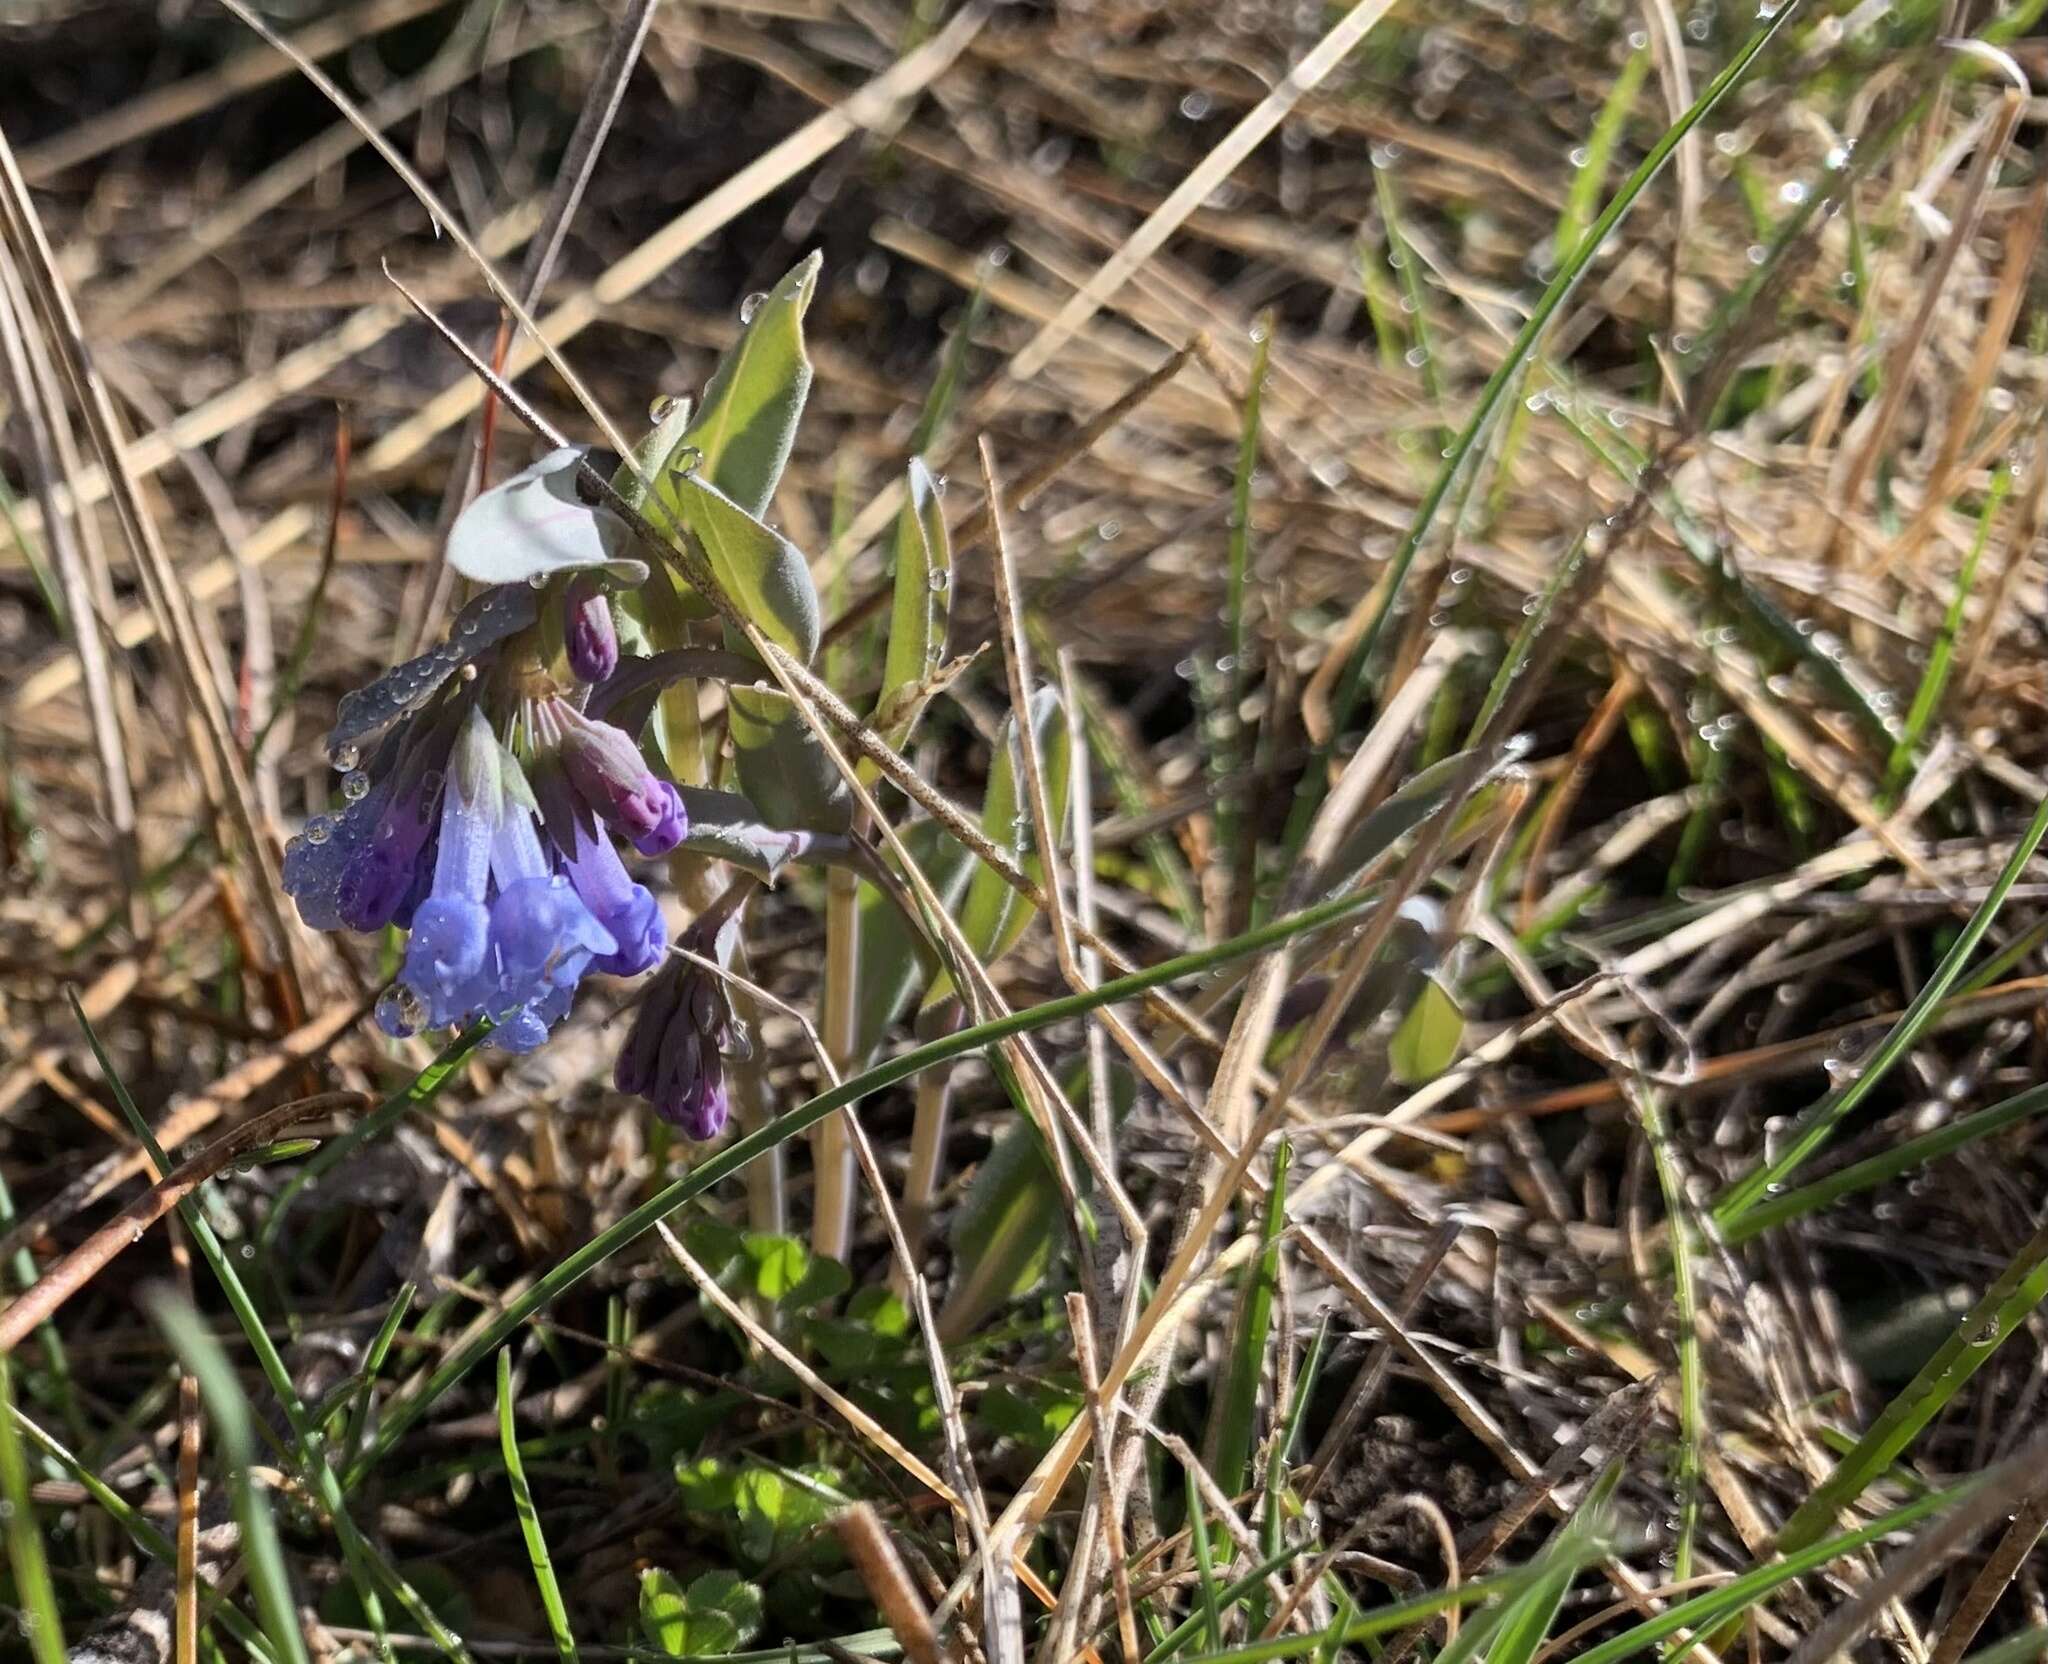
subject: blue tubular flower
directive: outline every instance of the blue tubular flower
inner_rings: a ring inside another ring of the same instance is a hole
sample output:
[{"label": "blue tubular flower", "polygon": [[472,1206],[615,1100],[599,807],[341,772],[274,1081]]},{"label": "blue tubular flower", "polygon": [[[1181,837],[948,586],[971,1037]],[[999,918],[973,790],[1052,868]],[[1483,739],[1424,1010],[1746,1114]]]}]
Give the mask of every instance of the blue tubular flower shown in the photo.
[{"label": "blue tubular flower", "polygon": [[483,715],[472,709],[455,743],[441,813],[439,839],[431,892],[414,914],[402,979],[423,1000],[427,1020],[436,1027],[453,1024],[479,1005],[489,989],[481,983],[489,940],[490,915],[486,907],[492,843],[505,809],[499,745]]},{"label": "blue tubular flower", "polygon": [[498,892],[490,910],[490,959],[497,973],[494,1013],[518,1011],[539,1018],[544,1003],[559,1016],[594,954],[612,955],[618,945],[564,875],[552,871],[534,824],[532,794],[516,761],[508,755],[501,757],[507,807],[493,837],[490,865]]},{"label": "blue tubular flower", "polygon": [[608,599],[597,577],[581,572],[570,580],[564,595],[564,632],[569,667],[579,680],[588,683],[604,682],[615,672],[619,659],[619,644]]},{"label": "blue tubular flower", "polygon": [[[614,1085],[623,1093],[648,1098],[658,1115],[700,1142],[717,1136],[730,1117],[730,1100],[723,1067],[724,1055],[745,1055],[746,1037],[734,1020],[720,977],[689,960],[677,959],[658,975],[643,1001],[615,1065]],[[705,920],[685,931],[683,946],[724,963],[737,933],[727,925],[707,932]]]},{"label": "blue tubular flower", "polygon": [[649,770],[632,738],[610,723],[591,719],[558,699],[549,708],[560,735],[560,753],[567,778],[587,806],[611,829],[630,840],[641,855],[654,856],[673,850],[688,831],[688,817],[676,787]]},{"label": "blue tubular flower", "polygon": [[653,893],[631,877],[596,817],[570,786],[558,758],[545,756],[537,761],[534,785],[545,832],[560,853],[562,872],[600,927],[613,938],[613,947],[591,959],[590,969],[609,975],[635,977],[656,964],[667,947],[667,927]]}]

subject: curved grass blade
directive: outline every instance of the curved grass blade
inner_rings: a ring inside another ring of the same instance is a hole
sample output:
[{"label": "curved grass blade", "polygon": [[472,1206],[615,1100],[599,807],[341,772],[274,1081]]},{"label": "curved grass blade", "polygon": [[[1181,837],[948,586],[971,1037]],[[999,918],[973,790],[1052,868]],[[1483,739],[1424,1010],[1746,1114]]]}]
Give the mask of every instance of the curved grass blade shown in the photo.
[{"label": "curved grass blade", "polygon": [[1271,1186],[1263,1223],[1261,1253],[1247,1264],[1240,1284],[1227,1371],[1211,1412],[1209,1470],[1226,1496],[1237,1496],[1247,1487],[1254,1436],[1259,1388],[1264,1372],[1279,1265],[1280,1237],[1285,1224],[1285,1207],[1291,1146],[1284,1138],[1274,1153]]},{"label": "curved grass blade", "polygon": [[1780,1190],[1789,1176],[1831,1138],[1834,1131],[1919,1038],[1971,957],[2048,830],[2048,799],[2044,799],[1984,898],[1915,999],[1847,1086],[1822,1098],[1806,1116],[1803,1126],[1783,1151],[1731,1187],[1713,1209],[1715,1224],[1725,1232],[1761,1201]]},{"label": "curved grass blade", "polygon": [[1995,469],[1975,534],[1958,575],[1954,591],[1899,736],[1888,763],[1884,783],[1884,802],[1892,804],[1906,785],[1923,738],[1941,705],[1965,608],[1973,588],[1976,572],[1997,514],[2011,486],[2014,472],[2009,465]]},{"label": "curved grass blade", "polygon": [[2043,1084],[1896,1146],[1797,1189],[1768,1197],[1731,1224],[1723,1238],[1732,1247],[1792,1219],[1804,1217],[1843,1198],[1887,1183],[1924,1165],[2048,1110],[2048,1086]]},{"label": "curved grass blade", "polygon": [[516,1431],[515,1400],[512,1386],[509,1348],[498,1352],[497,1375],[497,1415],[501,1447],[521,1532],[527,1547],[539,1595],[557,1651],[564,1664],[577,1664],[578,1654],[544,1534],[525,1473]]},{"label": "curved grass blade", "polygon": [[479,1332],[450,1353],[417,1390],[388,1406],[373,1444],[348,1470],[352,1482],[390,1450],[430,1407],[518,1329],[586,1275],[688,1201],[708,1191],[769,1150],[808,1130],[831,1113],[904,1079],[1007,1038],[1062,1022],[1259,952],[1348,916],[1375,902],[1373,893],[1358,891],[1309,907],[1221,942],[1075,994],[1052,999],[932,1041],[881,1062],[743,1136],[681,1178],[676,1179],[560,1261],[504,1306]]},{"label": "curved grass blade", "polygon": [[257,1483],[252,1470],[257,1457],[253,1415],[226,1354],[191,1305],[167,1296],[156,1303],[155,1316],[185,1368],[197,1377],[208,1414],[227,1462],[244,1561],[262,1625],[276,1657],[291,1664],[306,1664],[307,1654],[279,1537],[266,1489]]},{"label": "curved grass blade", "polygon": [[1793,1551],[1810,1544],[1892,1464],[2015,1330],[2023,1326],[2048,1292],[2048,1226],[2028,1241],[1913,1379],[1881,1413],[1851,1451],[1791,1515],[1777,1536],[1780,1550]]},{"label": "curved grass blade", "polygon": [[0,1358],[0,1497],[7,1504],[4,1535],[13,1576],[13,1599],[20,1607],[19,1620],[36,1664],[63,1664],[68,1655],[38,1516],[31,1496],[29,1474],[16,1424],[16,1417],[8,1359]]}]

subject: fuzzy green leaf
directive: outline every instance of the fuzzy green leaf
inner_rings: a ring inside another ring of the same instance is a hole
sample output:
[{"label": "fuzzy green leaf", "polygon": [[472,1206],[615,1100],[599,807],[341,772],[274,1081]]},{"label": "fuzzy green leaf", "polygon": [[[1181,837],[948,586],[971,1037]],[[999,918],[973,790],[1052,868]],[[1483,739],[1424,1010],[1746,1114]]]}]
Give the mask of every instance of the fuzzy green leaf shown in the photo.
[{"label": "fuzzy green leaf", "polygon": [[901,709],[932,676],[944,658],[952,592],[951,552],[949,538],[936,481],[922,460],[914,457],[909,464],[907,494],[896,524],[894,546],[894,584],[890,628],[876,718],[891,746],[900,747],[916,719],[917,708]]},{"label": "fuzzy green leaf", "polygon": [[721,360],[705,388],[701,408],[679,443],[700,453],[699,474],[750,514],[764,513],[785,467],[813,376],[803,337],[803,320],[815,290],[823,256],[815,251],[786,275],[748,314],[740,339]]},{"label": "fuzzy green leaf", "polygon": [[683,525],[697,538],[717,579],[731,600],[766,636],[807,664],[815,654],[821,634],[820,603],[805,560],[795,546],[721,491],[699,472],[672,473],[660,489],[673,492],[677,513]]},{"label": "fuzzy green leaf", "polygon": [[1396,1083],[1411,1087],[1435,1079],[1455,1061],[1463,1036],[1464,1016],[1454,995],[1437,977],[1424,977],[1420,989],[1393,1036],[1389,1050],[1389,1070]]},{"label": "fuzzy green leaf", "polygon": [[813,732],[805,724],[786,695],[771,689],[736,685],[729,688],[729,730],[735,750],[740,785],[769,825],[780,828],[828,831],[842,831],[851,823],[851,793]]}]

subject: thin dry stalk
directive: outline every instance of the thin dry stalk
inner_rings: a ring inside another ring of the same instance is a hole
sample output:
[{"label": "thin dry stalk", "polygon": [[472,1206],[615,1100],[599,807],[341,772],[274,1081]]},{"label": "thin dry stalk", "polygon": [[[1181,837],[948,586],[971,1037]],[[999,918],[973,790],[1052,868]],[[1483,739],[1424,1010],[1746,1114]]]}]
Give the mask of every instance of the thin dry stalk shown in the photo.
[{"label": "thin dry stalk", "polygon": [[847,1508],[834,1517],[834,1528],[888,1628],[898,1641],[911,1664],[946,1664],[928,1609],[873,1505],[863,1502]]}]

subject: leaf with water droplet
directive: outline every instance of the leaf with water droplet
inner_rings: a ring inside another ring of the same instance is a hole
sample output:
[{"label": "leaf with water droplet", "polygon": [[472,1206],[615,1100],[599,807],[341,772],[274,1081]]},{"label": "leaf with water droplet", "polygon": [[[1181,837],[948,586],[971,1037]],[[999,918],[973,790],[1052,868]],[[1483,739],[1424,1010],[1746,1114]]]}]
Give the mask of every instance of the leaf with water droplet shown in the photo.
[{"label": "leaf with water droplet", "polygon": [[701,545],[715,575],[730,599],[763,633],[806,663],[816,652],[822,629],[818,597],[804,557],[794,545],[725,495],[700,473],[675,477],[660,489],[672,490],[680,519]]},{"label": "leaf with water droplet", "polygon": [[894,540],[894,583],[891,618],[882,682],[874,715],[875,725],[892,747],[901,748],[931,692],[916,698],[916,690],[927,683],[929,666],[944,650],[950,616],[951,550],[945,518],[932,475],[920,457],[909,463],[906,498],[897,518]]},{"label": "leaf with water droplet", "polygon": [[393,667],[368,685],[344,695],[338,704],[336,721],[326,740],[331,755],[338,758],[354,749],[360,760],[359,742],[427,703],[449,677],[535,620],[539,598],[526,584],[514,583],[489,588],[463,608],[448,639],[414,659]]},{"label": "leaf with water droplet", "polygon": [[803,337],[803,320],[815,290],[823,257],[814,252],[762,297],[750,297],[751,310],[742,308],[742,337],[722,359],[705,388],[700,413],[681,438],[702,453],[698,472],[751,515],[764,514],[785,466],[813,376]]}]

